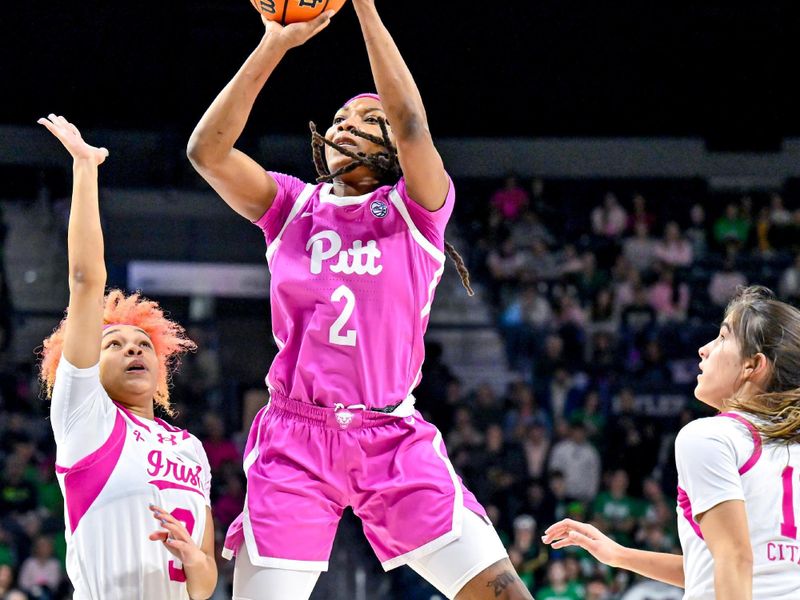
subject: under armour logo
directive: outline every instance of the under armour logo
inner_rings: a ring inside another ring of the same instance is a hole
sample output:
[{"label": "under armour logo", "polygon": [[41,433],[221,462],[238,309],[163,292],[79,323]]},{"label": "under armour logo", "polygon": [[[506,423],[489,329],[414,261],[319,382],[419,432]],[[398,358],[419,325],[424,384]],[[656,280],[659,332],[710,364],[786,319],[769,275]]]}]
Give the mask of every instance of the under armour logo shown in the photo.
[{"label": "under armour logo", "polygon": [[157,434],[158,440],[161,444],[168,442],[173,445],[177,445],[177,437],[174,433],[167,436],[161,434]]},{"label": "under armour logo", "polygon": [[138,441],[142,441],[145,439],[139,430],[135,430],[133,434],[137,442]]}]

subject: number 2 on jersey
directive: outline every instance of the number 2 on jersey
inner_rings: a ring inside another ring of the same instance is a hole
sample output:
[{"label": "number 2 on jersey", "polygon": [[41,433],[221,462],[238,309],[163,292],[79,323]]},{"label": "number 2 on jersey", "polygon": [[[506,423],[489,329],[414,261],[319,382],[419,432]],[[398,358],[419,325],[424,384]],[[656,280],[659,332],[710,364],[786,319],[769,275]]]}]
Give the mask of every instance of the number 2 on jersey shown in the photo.
[{"label": "number 2 on jersey", "polygon": [[794,467],[786,466],[782,473],[782,486],[783,490],[782,503],[782,509],[783,519],[781,523],[781,535],[796,540],[798,539],[798,531],[795,519],[794,506]]},{"label": "number 2 on jersey", "polygon": [[[189,509],[177,508],[170,513],[176,520],[183,522],[190,536],[192,535],[195,524],[195,518]],[[170,581],[181,582],[186,582],[186,576],[183,567],[175,567],[175,561],[170,560],[168,564],[169,577]]]},{"label": "number 2 on jersey", "polygon": [[352,329],[347,331],[342,335],[342,330],[355,309],[356,300],[352,291],[346,285],[340,285],[333,293],[331,297],[332,302],[337,303],[344,299],[345,303],[344,307],[339,315],[330,328],[329,333],[329,341],[331,344],[355,347],[357,332]]}]

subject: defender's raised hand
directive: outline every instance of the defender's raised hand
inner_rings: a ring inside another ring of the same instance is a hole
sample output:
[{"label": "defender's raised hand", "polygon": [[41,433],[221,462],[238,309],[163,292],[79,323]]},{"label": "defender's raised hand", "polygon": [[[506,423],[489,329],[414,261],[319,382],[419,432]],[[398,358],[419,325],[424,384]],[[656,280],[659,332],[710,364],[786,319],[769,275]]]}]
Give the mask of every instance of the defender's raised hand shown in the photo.
[{"label": "defender's raised hand", "polygon": [[37,122],[47,128],[64,146],[70,153],[74,160],[87,160],[91,162],[95,165],[101,165],[109,155],[108,149],[102,147],[98,148],[91,145],[84,141],[77,127],[62,116],[58,116],[54,114],[50,114],[47,118],[40,118]]}]

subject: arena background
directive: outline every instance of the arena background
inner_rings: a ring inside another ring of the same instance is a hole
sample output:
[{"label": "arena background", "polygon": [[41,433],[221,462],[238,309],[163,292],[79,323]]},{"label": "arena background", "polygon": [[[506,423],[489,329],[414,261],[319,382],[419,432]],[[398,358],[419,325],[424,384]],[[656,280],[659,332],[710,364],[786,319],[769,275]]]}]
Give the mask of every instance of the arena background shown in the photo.
[{"label": "arena background", "polygon": [[[544,551],[535,532],[566,513],[592,519],[625,543],[668,551],[676,547],[672,442],[680,424],[702,412],[691,396],[698,346],[713,335],[726,299],[738,283],[765,283],[794,303],[800,296],[800,123],[791,86],[796,68],[797,7],[787,3],[616,3],[612,6],[575,2],[377,2],[421,89],[434,135],[458,187],[457,208],[448,234],[466,257],[478,294],[469,300],[450,267],[438,291],[428,335],[429,353],[417,404],[444,432],[456,468],[491,512],[521,573],[538,598],[680,598],[671,590],[656,590],[624,573],[602,568],[582,553]],[[67,154],[34,121],[52,111],[78,123],[88,141],[109,147],[112,156],[101,170],[101,201],[110,285],[142,289],[188,326],[202,349],[186,360],[172,392],[181,409],[178,422],[203,438],[214,466],[214,511],[220,529],[235,515],[243,495],[239,453],[252,414],[266,400],[262,379],[273,354],[261,233],[228,210],[189,167],[184,148],[193,125],[260,38],[262,26],[246,0],[84,2],[6,3],[0,21],[0,197],[2,253],[0,283],[0,566],[0,598],[24,582],[21,573],[32,552],[63,559],[63,506],[53,474],[53,441],[36,377],[36,348],[57,322],[67,301],[65,238],[70,174]],[[347,5],[324,34],[290,53],[261,94],[240,146],[272,168],[312,178],[307,121],[327,122],[345,97],[374,88],[353,10]],[[351,514],[340,528],[330,572],[322,577],[313,598],[428,599],[437,595],[406,568],[384,576]],[[51,589],[27,586],[30,599],[69,597],[64,578]],[[230,567],[223,564],[216,598],[229,598]],[[512,172],[518,184],[501,191]]]}]

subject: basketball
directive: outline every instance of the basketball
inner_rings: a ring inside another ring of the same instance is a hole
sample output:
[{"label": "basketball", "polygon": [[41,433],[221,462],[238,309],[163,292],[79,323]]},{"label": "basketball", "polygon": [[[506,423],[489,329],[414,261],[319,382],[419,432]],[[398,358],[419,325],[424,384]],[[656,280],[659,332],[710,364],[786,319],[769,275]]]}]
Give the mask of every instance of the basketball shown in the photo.
[{"label": "basketball", "polygon": [[252,5],[268,20],[279,22],[283,25],[311,20],[326,11],[331,10],[338,11],[347,0],[251,0]]}]

